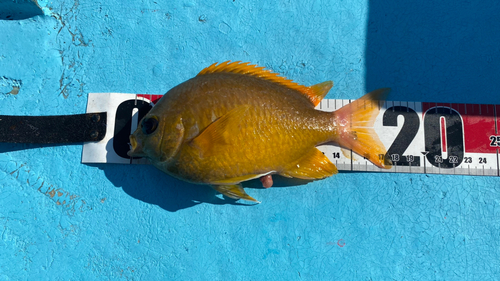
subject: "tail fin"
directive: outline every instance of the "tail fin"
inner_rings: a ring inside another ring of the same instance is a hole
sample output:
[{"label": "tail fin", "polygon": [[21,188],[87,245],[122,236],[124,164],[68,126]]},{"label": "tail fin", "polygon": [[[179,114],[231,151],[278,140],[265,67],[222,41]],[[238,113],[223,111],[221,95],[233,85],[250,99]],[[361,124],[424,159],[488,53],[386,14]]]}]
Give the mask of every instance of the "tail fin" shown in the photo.
[{"label": "tail fin", "polygon": [[371,92],[334,112],[334,117],[336,122],[339,127],[338,134],[334,140],[341,146],[351,150],[360,155],[366,158],[378,167],[388,169],[391,167],[390,162],[385,159],[386,150],[373,128],[374,123],[380,108],[379,102],[385,99],[390,92],[390,88],[383,88]]}]

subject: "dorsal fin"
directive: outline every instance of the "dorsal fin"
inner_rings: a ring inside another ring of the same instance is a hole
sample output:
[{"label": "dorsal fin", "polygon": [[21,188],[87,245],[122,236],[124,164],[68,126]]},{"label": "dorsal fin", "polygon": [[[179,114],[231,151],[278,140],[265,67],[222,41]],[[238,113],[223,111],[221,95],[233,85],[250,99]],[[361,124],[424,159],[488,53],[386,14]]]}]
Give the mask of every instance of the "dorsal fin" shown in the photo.
[{"label": "dorsal fin", "polygon": [[244,63],[240,61],[233,62],[227,61],[219,64],[215,63],[204,69],[197,76],[215,73],[234,73],[258,77],[284,86],[291,89],[296,90],[304,94],[311,101],[314,106],[318,105],[319,103],[327,93],[333,85],[332,81],[328,81],[309,87],[296,83],[291,80],[281,76],[277,73],[275,73],[270,70],[265,70],[265,67],[260,67],[256,65],[252,65],[248,62]]}]

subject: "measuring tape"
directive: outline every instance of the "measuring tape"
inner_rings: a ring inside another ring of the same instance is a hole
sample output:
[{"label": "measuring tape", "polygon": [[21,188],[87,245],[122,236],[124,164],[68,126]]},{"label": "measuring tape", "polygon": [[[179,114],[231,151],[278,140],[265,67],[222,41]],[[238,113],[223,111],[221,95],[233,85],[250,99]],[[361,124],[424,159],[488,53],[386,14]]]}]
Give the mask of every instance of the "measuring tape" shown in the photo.
[{"label": "measuring tape", "polygon": [[[333,145],[322,145],[317,147],[341,170],[346,171],[447,174],[493,176],[500,176],[500,162],[499,158],[500,140],[500,105],[457,104],[452,103],[408,102],[385,101],[380,103],[381,108],[374,125],[374,129],[387,149],[387,157],[394,163],[392,169],[380,169],[362,157],[349,151]],[[108,115],[106,138],[98,142],[84,144],[82,159],[82,163],[102,163],[147,164],[146,159],[131,159],[126,155],[129,148],[129,136],[135,129],[142,118],[162,96],[158,95],[124,94],[120,93],[90,93],[88,99],[87,113],[107,111]],[[323,111],[334,111],[351,102],[351,100],[324,99],[316,108]],[[378,155],[382,160],[386,155]]]}]

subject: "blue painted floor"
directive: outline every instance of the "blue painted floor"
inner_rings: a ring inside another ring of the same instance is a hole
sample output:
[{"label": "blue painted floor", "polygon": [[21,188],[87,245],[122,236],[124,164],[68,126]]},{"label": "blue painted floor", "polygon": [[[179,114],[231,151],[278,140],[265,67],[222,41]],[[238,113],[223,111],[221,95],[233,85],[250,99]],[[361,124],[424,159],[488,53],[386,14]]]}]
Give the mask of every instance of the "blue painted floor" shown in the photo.
[{"label": "blue painted floor", "polygon": [[[81,164],[82,145],[54,146],[0,144],[0,280],[104,280],[111,279],[158,280],[500,280],[500,178],[488,177],[360,173],[343,173],[327,179],[302,185],[267,189],[247,188],[248,193],[263,203],[253,206],[225,199],[208,187],[191,185],[174,179],[148,165]],[[206,1],[56,1],[37,1],[44,14],[19,20],[0,19],[0,115],[52,115],[85,113],[88,92],[112,92],[162,94],[216,61],[239,60],[260,64],[306,85],[332,80],[336,83],[327,98],[354,99],[377,87],[392,87],[391,100],[500,104],[499,2],[491,0],[476,2],[461,0],[426,3],[419,1]]]}]

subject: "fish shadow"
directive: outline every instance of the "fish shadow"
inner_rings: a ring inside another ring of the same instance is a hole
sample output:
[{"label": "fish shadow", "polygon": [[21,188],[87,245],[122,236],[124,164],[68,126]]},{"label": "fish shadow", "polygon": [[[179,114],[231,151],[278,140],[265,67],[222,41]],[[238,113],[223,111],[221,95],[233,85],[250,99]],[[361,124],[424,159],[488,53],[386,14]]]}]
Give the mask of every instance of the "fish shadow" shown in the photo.
[{"label": "fish shadow", "polygon": [[[0,153],[15,152],[15,151],[26,150],[41,148],[56,147],[62,146],[66,146],[69,144],[42,144],[22,143],[0,143]],[[74,145],[82,145],[81,143],[77,143]]]},{"label": "fish shadow", "polygon": [[[278,175],[273,175],[273,186],[270,188],[278,188],[294,186],[305,185],[313,181],[314,180],[306,180],[294,178],[289,178]],[[245,182],[242,183],[243,187],[247,188],[251,188],[262,189],[262,184],[260,180],[259,179],[256,179]]]},{"label": "fish shadow", "polygon": [[[103,171],[106,177],[115,187],[122,188],[125,193],[134,198],[149,204],[154,204],[167,211],[172,212],[188,208],[204,203],[216,205],[225,205],[252,206],[257,205],[253,202],[242,200],[236,200],[222,195],[207,185],[197,185],[182,181],[172,177],[164,173],[150,165],[128,165],[104,163],[106,164],[84,164],[88,166],[97,168]],[[67,146],[69,144],[30,144],[8,143],[0,143],[0,153],[12,152],[22,150],[63,146]],[[277,175],[273,175],[273,179],[274,183],[272,188],[302,185],[306,184],[311,181],[286,178]],[[259,189],[263,189],[262,183],[257,179],[241,183],[244,188]]]},{"label": "fish shadow", "polygon": [[[122,188],[124,192],[136,199],[149,204],[154,204],[167,211],[174,212],[204,203],[216,205],[226,205],[253,206],[255,203],[242,200],[237,200],[223,196],[207,185],[197,185],[182,181],[172,177],[158,170],[150,165],[131,165],[109,164],[86,164],[90,166],[96,167],[104,172],[109,181],[116,187]],[[256,182],[254,188],[259,188]],[[262,188],[262,183],[259,187]]]},{"label": "fish shadow", "polygon": [[[103,171],[110,182],[116,187],[122,188],[125,193],[134,198],[143,202],[156,205],[165,210],[170,212],[174,212],[195,206],[203,203],[217,205],[223,205],[252,206],[257,205],[253,202],[242,200],[236,200],[222,195],[207,185],[197,185],[182,181],[172,177],[164,173],[149,165],[130,165],[108,164],[86,164],[90,166],[96,167]],[[274,182],[273,188],[278,187],[284,187],[302,185],[309,183],[310,181],[305,180],[285,178],[274,174],[273,178]],[[263,189],[262,183],[257,179],[242,183],[244,188]]]}]

